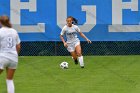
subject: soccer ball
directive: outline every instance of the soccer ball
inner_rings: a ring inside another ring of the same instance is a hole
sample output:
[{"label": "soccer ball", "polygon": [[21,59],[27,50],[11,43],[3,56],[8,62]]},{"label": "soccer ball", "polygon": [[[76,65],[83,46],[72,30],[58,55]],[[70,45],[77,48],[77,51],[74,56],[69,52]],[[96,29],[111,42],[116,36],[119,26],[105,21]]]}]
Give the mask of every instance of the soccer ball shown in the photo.
[{"label": "soccer ball", "polygon": [[68,69],[68,63],[67,62],[63,62],[60,64],[60,68],[64,69]]}]

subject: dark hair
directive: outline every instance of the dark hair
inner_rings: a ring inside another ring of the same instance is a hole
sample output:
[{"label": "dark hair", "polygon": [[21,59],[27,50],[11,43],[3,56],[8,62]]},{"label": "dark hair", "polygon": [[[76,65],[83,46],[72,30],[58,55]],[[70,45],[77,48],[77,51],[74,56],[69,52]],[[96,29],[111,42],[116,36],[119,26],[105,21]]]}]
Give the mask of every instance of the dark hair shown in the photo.
[{"label": "dark hair", "polygon": [[77,25],[78,25],[78,20],[75,18],[71,16],[70,16],[66,19],[71,18],[73,22],[72,23],[72,24]]},{"label": "dark hair", "polygon": [[12,28],[12,25],[11,25],[9,17],[4,15],[5,16],[0,16],[0,24],[7,27]]}]

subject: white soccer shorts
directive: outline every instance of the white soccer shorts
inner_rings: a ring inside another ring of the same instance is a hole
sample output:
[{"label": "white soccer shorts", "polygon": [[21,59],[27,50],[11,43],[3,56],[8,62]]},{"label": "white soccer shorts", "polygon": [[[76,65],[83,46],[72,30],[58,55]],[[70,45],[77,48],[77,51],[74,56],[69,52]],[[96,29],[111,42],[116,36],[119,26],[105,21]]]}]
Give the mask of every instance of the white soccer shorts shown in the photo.
[{"label": "white soccer shorts", "polygon": [[68,45],[67,50],[70,52],[74,52],[75,51],[75,47],[78,45],[80,45],[80,41],[78,40],[76,41],[72,43],[70,43],[66,44]]},{"label": "white soccer shorts", "polygon": [[6,68],[12,69],[16,69],[17,67],[18,62],[11,61],[10,59],[5,58],[1,57],[0,60],[0,69],[2,69],[2,70]]}]

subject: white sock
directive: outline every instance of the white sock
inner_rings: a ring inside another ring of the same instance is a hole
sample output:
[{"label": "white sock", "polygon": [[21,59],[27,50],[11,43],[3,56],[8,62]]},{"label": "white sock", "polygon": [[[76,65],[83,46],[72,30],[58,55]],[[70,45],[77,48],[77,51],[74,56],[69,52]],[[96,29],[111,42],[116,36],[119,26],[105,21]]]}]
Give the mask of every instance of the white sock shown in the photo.
[{"label": "white sock", "polygon": [[9,79],[6,80],[7,86],[7,92],[10,93],[15,93],[14,90],[15,92],[14,84],[13,80],[7,80]]},{"label": "white sock", "polygon": [[78,57],[80,65],[80,66],[84,66],[83,56],[79,57]]}]

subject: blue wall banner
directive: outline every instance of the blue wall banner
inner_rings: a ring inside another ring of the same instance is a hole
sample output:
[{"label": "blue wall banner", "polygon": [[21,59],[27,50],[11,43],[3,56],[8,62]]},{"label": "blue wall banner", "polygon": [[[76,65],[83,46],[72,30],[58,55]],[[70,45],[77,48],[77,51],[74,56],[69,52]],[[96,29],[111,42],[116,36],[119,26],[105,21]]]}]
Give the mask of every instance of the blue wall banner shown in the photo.
[{"label": "blue wall banner", "polygon": [[[140,0],[50,0],[0,0],[0,15],[8,15],[10,18],[14,28],[19,32],[20,37],[22,41],[60,41],[59,37],[62,27],[66,24],[66,20],[67,16],[71,16],[75,17],[78,21],[78,26],[79,26],[81,30],[87,37],[93,41],[133,41],[140,40]],[[81,38],[82,42],[84,39]]]}]

